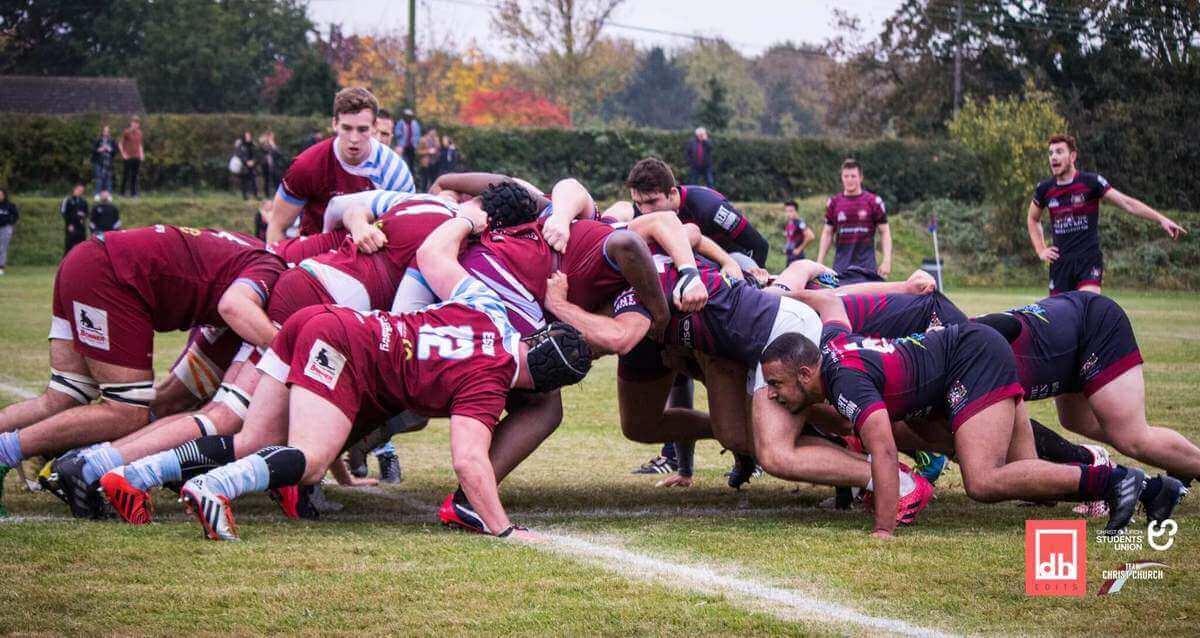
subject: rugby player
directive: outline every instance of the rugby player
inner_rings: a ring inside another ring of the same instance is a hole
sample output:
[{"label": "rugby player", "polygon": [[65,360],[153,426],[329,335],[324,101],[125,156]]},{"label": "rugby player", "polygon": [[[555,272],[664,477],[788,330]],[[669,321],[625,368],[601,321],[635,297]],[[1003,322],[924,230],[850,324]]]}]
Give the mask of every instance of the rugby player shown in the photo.
[{"label": "rugby player", "polygon": [[399,155],[376,139],[375,134],[379,105],[372,93],[363,88],[345,88],[334,97],[332,125],[336,135],[315,144],[304,150],[288,168],[275,195],[272,214],[268,223],[267,244],[272,245],[284,239],[284,231],[300,216],[301,222],[300,235],[311,235],[321,232],[324,212],[327,204],[334,195],[377,189],[411,192],[415,190],[409,167]]},{"label": "rugby player", "polygon": [[[1053,295],[1079,289],[1101,293],[1103,262],[1099,236],[1099,213],[1101,199],[1133,215],[1156,222],[1174,240],[1188,231],[1142,202],[1115,189],[1101,175],[1076,170],[1077,150],[1075,137],[1059,134],[1049,138],[1049,164],[1052,176],[1038,184],[1027,212],[1027,227],[1032,245],[1039,258],[1049,264],[1049,291]],[[1053,244],[1047,248],[1041,223],[1043,213],[1049,209]]]},{"label": "rugby player", "polygon": [[[836,243],[834,269],[840,276],[854,270],[870,275],[876,274],[885,280],[890,273],[892,257],[892,241],[885,208],[882,198],[862,188],[862,169],[858,162],[848,158],[842,163],[841,172],[843,191],[829,199],[826,210],[825,223],[820,240],[817,261],[823,263],[830,247]],[[883,258],[876,268],[875,237],[877,231],[881,238]]]},{"label": "rugby player", "polygon": [[949,429],[967,493],[974,500],[989,502],[1016,499],[1039,501],[1056,499],[1090,501],[1103,496],[1110,508],[1106,532],[1118,532],[1128,524],[1143,488],[1144,474],[1136,468],[1055,464],[1037,459],[1012,352],[1001,335],[988,326],[972,323],[949,326],[944,329],[893,341],[851,334],[843,302],[827,291],[803,291],[796,293],[818,311],[825,322],[819,344],[798,333],[780,336],[763,351],[761,360],[770,398],[794,414],[827,401],[852,423],[870,456],[875,506],[875,537],[890,538],[894,531],[898,503],[896,446],[891,423],[895,421],[923,421]]},{"label": "rugby player", "polygon": [[1177,477],[1189,482],[1200,474],[1200,448],[1173,429],[1150,426],[1145,414],[1145,384],[1142,368],[1143,361],[1129,320],[1122,308],[1110,298],[1083,290],[1064,292],[1023,307],[979,317],[976,321],[993,327],[1009,339],[1026,401],[1054,398],[1060,422],[1066,429],[1112,446],[1125,455],[1168,471],[1171,475],[1149,480],[1142,499],[1151,520],[1165,519],[1187,490]]},{"label": "rugby player", "polygon": [[[41,395],[0,410],[0,465],[10,467],[31,456],[50,455],[89,444],[117,439],[146,425],[155,396],[152,363],[154,333],[190,329],[200,325],[227,327],[253,346],[267,346],[276,331],[263,309],[285,265],[279,258],[263,250],[263,243],[246,234],[161,225],[112,233],[79,245],[65,258],[56,276],[50,339],[51,382]],[[102,446],[95,452],[109,458],[110,467],[122,463],[111,446]],[[76,506],[88,495],[67,491],[73,513],[86,514]],[[86,483],[94,483],[100,476],[86,475]]]},{"label": "rugby player", "polygon": [[230,501],[244,493],[319,481],[358,421],[372,422],[405,409],[450,418],[452,462],[465,493],[489,534],[535,541],[539,536],[511,523],[501,506],[495,475],[487,456],[494,430],[511,389],[529,389],[544,392],[580,381],[591,366],[591,350],[575,329],[558,321],[524,341],[508,322],[507,312],[497,295],[468,274],[448,248],[483,229],[485,217],[464,215],[439,227],[419,250],[417,259],[425,280],[446,302],[409,314],[364,313],[328,306],[308,308],[287,321],[260,365],[267,374],[255,398],[251,417],[288,423],[288,446],[275,446],[188,480],[181,492],[181,499],[212,540],[238,540]]}]

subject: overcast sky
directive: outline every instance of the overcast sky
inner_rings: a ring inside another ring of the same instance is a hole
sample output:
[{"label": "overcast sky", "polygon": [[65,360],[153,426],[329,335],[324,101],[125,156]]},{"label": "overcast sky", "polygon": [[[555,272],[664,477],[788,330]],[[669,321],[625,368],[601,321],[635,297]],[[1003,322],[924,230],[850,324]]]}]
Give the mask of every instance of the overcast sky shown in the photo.
[{"label": "overcast sky", "polygon": [[[758,54],[773,43],[785,41],[820,43],[830,35],[834,9],[839,7],[860,18],[869,35],[873,35],[900,4],[902,0],[843,0],[836,2],[805,0],[629,0],[616,11],[611,22],[622,25],[724,38],[747,55]],[[463,46],[473,42],[487,53],[507,58],[508,50],[491,39],[489,27],[492,0],[417,0],[419,41],[450,42]],[[309,0],[309,15],[324,32],[331,23],[342,23],[344,32],[367,34],[407,29],[407,0]],[[659,45],[669,48],[685,46],[691,41],[685,37],[656,34],[611,25],[607,31],[610,35],[631,39],[643,45]]]}]

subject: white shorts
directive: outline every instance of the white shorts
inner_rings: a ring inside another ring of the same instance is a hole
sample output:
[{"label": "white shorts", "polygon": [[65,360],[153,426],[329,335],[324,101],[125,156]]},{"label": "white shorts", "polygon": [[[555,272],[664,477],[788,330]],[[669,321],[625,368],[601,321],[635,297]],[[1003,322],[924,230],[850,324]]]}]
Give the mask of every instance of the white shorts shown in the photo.
[{"label": "white shorts", "polygon": [[[815,344],[820,344],[822,325],[820,317],[807,305],[797,300],[786,297],[781,297],[779,310],[766,344],[770,345],[776,338],[785,333],[800,333],[809,339]],[[762,371],[761,365],[756,365],[752,382],[748,384],[751,393],[767,386]]]}]

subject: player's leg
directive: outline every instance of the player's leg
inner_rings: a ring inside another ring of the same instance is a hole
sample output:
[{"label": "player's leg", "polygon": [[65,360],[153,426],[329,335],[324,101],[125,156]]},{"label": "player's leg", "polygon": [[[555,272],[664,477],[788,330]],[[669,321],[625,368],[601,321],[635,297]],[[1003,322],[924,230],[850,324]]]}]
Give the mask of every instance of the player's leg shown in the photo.
[{"label": "player's leg", "polygon": [[866,487],[871,478],[870,466],[865,457],[820,438],[800,435],[805,415],[793,415],[782,406],[768,398],[766,387],[754,392],[752,403],[754,448],[756,457],[766,472],[781,479],[839,486]]},{"label": "player's leg", "polygon": [[91,403],[100,393],[98,383],[90,376],[84,357],[74,350],[68,324],[64,337],[50,337],[49,342],[49,352],[51,379],[46,389],[38,396],[12,404],[0,410],[0,433],[11,432],[38,422],[71,408]]},{"label": "player's leg", "polygon": [[1138,365],[1124,372],[1092,394],[1088,400],[1106,440],[1122,453],[1180,476],[1191,478],[1200,476],[1200,448],[1174,430],[1149,425],[1145,413],[1145,391],[1142,366]]},{"label": "player's leg", "polygon": [[629,440],[641,443],[665,443],[680,440],[695,440],[713,438],[712,424],[708,414],[691,409],[681,408],[663,409],[676,373],[664,369],[659,376],[648,378],[618,378],[618,397],[621,427],[624,435]]}]

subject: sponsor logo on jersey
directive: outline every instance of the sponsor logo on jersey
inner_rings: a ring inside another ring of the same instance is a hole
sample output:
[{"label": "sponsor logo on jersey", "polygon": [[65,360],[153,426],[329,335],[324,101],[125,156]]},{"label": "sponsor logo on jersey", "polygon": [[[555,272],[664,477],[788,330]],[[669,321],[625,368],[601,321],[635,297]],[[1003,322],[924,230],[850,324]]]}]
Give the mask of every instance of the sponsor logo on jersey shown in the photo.
[{"label": "sponsor logo on jersey", "polygon": [[714,222],[719,226],[727,231],[731,230],[738,220],[738,214],[734,211],[723,205],[722,205],[714,215]]},{"label": "sponsor logo on jersey", "polygon": [[1078,205],[1084,203],[1086,200],[1086,195],[1083,193],[1076,193],[1071,195],[1071,203],[1074,205]]},{"label": "sponsor logo on jersey", "polygon": [[1081,367],[1081,375],[1085,378],[1090,378],[1100,371],[1097,370],[1098,362],[1098,358],[1095,353],[1091,353],[1089,357],[1084,362]]},{"label": "sponsor logo on jersey", "polygon": [[481,349],[484,355],[489,356],[495,356],[495,333],[489,331],[481,333]]},{"label": "sponsor logo on jersey", "polygon": [[839,394],[837,400],[837,408],[840,413],[852,422],[856,421],[861,408],[856,403],[849,399],[843,394]]},{"label": "sponsor logo on jersey", "polygon": [[868,216],[868,211],[864,209],[860,209],[857,214],[859,219],[861,220],[865,220]]},{"label": "sponsor logo on jersey", "polygon": [[81,343],[94,348],[106,351],[110,349],[110,345],[107,316],[107,312],[101,309],[74,301],[75,324],[77,337]]},{"label": "sponsor logo on jersey", "polygon": [[968,396],[968,392],[965,386],[957,379],[947,393],[946,398],[948,404],[952,412],[956,411],[963,406]]},{"label": "sponsor logo on jersey", "polygon": [[1051,198],[1048,202],[1048,207],[1053,208],[1059,207],[1060,205],[1058,198]]},{"label": "sponsor logo on jersey", "polygon": [[841,211],[839,211],[837,217],[837,221],[840,222],[838,223],[845,222],[847,218],[845,212]]},{"label": "sponsor logo on jersey", "polygon": [[322,340],[316,339],[310,349],[309,357],[304,369],[304,375],[325,385],[328,389],[333,390],[337,383],[344,368],[346,357]]},{"label": "sponsor logo on jersey", "polygon": [[382,316],[377,314],[375,316],[380,326],[381,336],[379,344],[379,349],[384,352],[390,352],[393,329],[389,321]]},{"label": "sponsor logo on jersey", "polygon": [[619,296],[614,304],[614,313],[637,304],[637,298],[635,292],[629,291]]}]

